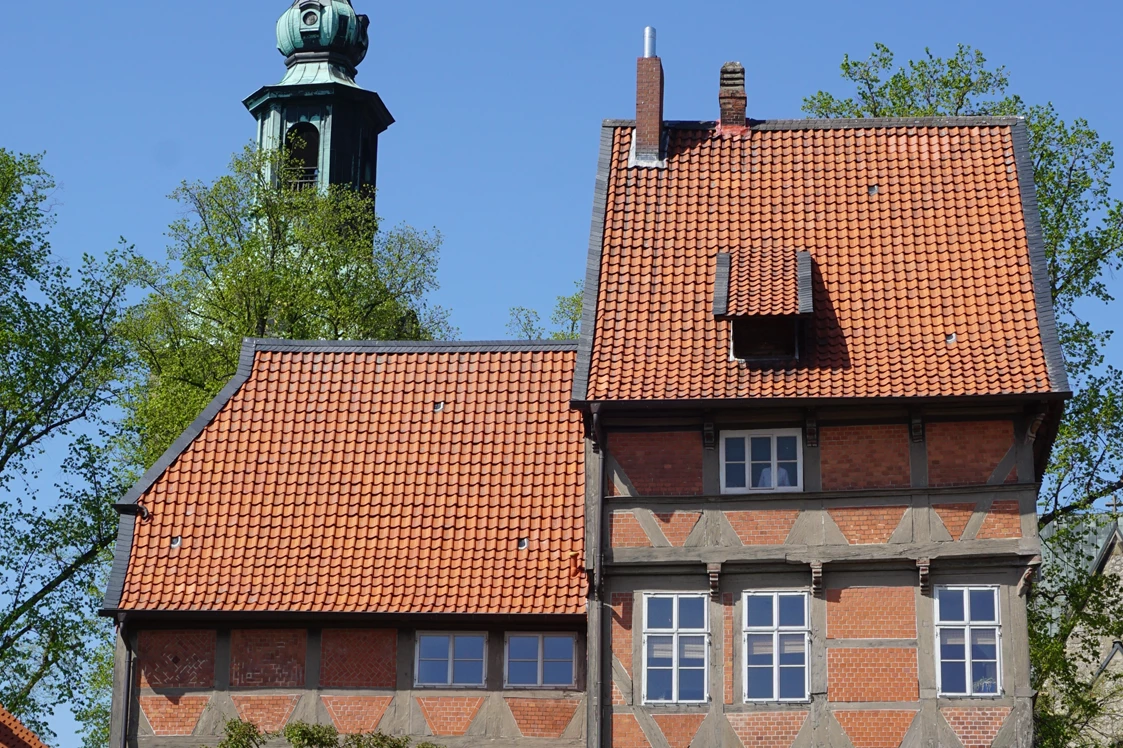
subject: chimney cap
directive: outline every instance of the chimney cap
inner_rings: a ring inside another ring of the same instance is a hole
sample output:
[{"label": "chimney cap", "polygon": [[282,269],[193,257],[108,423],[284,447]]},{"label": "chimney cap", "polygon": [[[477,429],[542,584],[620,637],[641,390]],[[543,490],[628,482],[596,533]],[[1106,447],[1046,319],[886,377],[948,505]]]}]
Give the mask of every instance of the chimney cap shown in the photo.
[{"label": "chimney cap", "polygon": [[721,67],[720,85],[722,89],[738,89],[743,90],[745,87],[745,67],[739,62],[727,62]]},{"label": "chimney cap", "polygon": [[644,31],[644,58],[652,58],[657,57],[656,34],[656,29],[651,26],[647,26]]}]

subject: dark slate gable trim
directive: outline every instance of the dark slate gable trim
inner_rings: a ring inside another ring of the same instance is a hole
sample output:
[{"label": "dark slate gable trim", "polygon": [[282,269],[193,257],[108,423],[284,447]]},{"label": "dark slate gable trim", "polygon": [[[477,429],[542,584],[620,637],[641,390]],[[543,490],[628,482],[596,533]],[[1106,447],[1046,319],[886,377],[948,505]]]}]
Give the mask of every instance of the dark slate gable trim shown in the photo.
[{"label": "dark slate gable trim", "polygon": [[591,368],[591,360],[594,341],[607,201],[608,184],[615,124],[607,119],[602,126],[590,231],[578,352],[574,376],[572,400],[576,402],[586,401]]},{"label": "dark slate gable trim", "polygon": [[731,253],[724,252],[717,255],[714,292],[713,313],[715,317],[727,316],[730,281]]},{"label": "dark slate gable trim", "polygon": [[812,258],[809,251],[797,251],[798,298],[799,314],[804,315],[812,314],[814,310],[813,301],[812,274]]},{"label": "dark slate gable trim", "polygon": [[1066,371],[1064,358],[1059,339],[1051,294],[1051,285],[1038,204],[1028,132],[1024,119],[1017,118],[1011,129],[1016,164],[1031,264],[1039,330],[1042,340],[1051,387],[1054,392],[1071,392]]},{"label": "dark slate gable trim", "polygon": [[[901,117],[867,118],[780,119],[772,120],[749,120],[749,126],[752,131],[849,129],[917,127],[967,127],[1012,126],[1021,121],[1020,117],[957,116],[905,118]],[[714,121],[668,121],[663,124],[667,129],[716,129],[718,123]],[[635,127],[635,120],[605,120],[606,127]]]}]

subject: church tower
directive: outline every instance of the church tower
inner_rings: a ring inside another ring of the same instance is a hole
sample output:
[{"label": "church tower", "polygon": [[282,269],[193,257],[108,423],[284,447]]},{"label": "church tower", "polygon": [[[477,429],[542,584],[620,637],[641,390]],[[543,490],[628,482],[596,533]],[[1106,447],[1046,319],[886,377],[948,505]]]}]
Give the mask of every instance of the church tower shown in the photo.
[{"label": "church tower", "polygon": [[369,17],[356,13],[349,0],[295,0],[277,23],[278,50],[286,57],[287,73],[279,84],[263,87],[243,102],[258,122],[257,141],[261,148],[273,149],[288,143],[295,147],[294,154],[303,164],[297,183],[322,190],[331,184],[375,187],[378,137],[395,121],[377,93],[363,89],[355,81],[358,66],[367,54]]}]

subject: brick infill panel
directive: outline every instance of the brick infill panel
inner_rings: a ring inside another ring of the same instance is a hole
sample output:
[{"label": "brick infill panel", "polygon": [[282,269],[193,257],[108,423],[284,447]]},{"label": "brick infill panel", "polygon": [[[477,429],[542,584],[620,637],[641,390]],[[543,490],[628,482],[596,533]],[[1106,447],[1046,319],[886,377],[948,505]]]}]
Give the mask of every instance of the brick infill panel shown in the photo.
[{"label": "brick infill panel", "polygon": [[673,748],[689,748],[707,714],[656,714],[654,718],[669,745]]},{"label": "brick infill panel", "polygon": [[185,630],[181,631],[141,631],[138,638],[138,649],[136,665],[141,687],[150,688],[213,688],[215,680],[216,631]]},{"label": "brick infill panel", "polygon": [[828,512],[851,545],[878,544],[887,542],[901,522],[907,507],[903,506],[887,506],[883,507],[849,507],[829,509]]},{"label": "brick infill panel", "polygon": [[261,730],[267,732],[274,732],[283,729],[287,724],[300,700],[301,695],[231,695],[232,700],[241,719],[254,724]]},{"label": "brick infill panel", "polygon": [[828,648],[828,700],[834,702],[911,702],[919,700],[917,648]]},{"label": "brick infill panel", "polygon": [[651,745],[634,715],[621,713],[615,713],[611,715],[612,725],[612,748],[650,748]]},{"label": "brick infill panel", "polygon": [[156,736],[191,736],[202,714],[210,700],[210,696],[159,696],[141,696],[139,700],[141,708]]},{"label": "brick infill panel", "polygon": [[234,630],[231,635],[230,685],[234,687],[256,687],[285,688],[300,687],[304,685],[307,635],[305,630]]},{"label": "brick infill panel", "polygon": [[321,686],[327,688],[395,688],[397,681],[397,631],[392,629],[324,629],[322,633],[322,659],[320,681]]},{"label": "brick infill panel", "polygon": [[574,717],[579,704],[578,700],[566,699],[505,698],[505,700],[523,737],[546,738],[560,738]]},{"label": "brick infill panel", "polygon": [[933,509],[940,518],[952,539],[956,541],[960,540],[967,525],[971,519],[976,509],[976,503],[955,503],[933,504]]},{"label": "brick infill panel", "polygon": [[984,708],[946,708],[939,710],[965,748],[990,748],[993,742],[1012,710],[1005,707],[988,707]]},{"label": "brick infill panel", "polygon": [[683,547],[686,541],[702,516],[702,512],[675,511],[671,512],[655,513],[655,517],[658,521],[661,529],[669,542],[675,547]]},{"label": "brick infill panel", "polygon": [[854,711],[835,711],[834,715],[855,748],[899,748],[905,735],[911,726],[919,710],[858,710]]},{"label": "brick infill panel", "polygon": [[674,496],[701,495],[703,491],[703,449],[701,431],[683,431],[679,432],[614,432],[609,437],[609,450],[640,496]]},{"label": "brick infill panel", "polygon": [[323,695],[321,699],[330,716],[335,727],[342,734],[358,734],[376,731],[385,711],[393,700],[393,696],[357,696]]},{"label": "brick infill panel", "polygon": [[800,513],[800,510],[749,510],[745,511],[729,511],[724,514],[738,537],[745,546],[762,545],[781,545],[785,543]]},{"label": "brick infill panel", "polygon": [[1000,421],[968,421],[948,423],[934,422],[926,425],[926,436],[928,459],[929,485],[933,487],[968,485],[986,485],[994,471],[1013,445],[1014,439],[1013,425],[1010,420]]},{"label": "brick infill panel", "polygon": [[822,486],[825,491],[893,488],[907,488],[911,486],[910,445],[908,426],[903,423],[874,425],[824,427],[820,429],[820,451]]},{"label": "brick infill panel", "polygon": [[1016,539],[1022,537],[1020,505],[1017,500],[993,501],[990,511],[987,514],[977,534],[975,539]]},{"label": "brick infill panel", "polygon": [[651,541],[632,511],[612,511],[609,516],[609,534],[611,546],[617,548],[638,548],[651,547]]},{"label": "brick infill panel", "polygon": [[734,673],[735,663],[734,659],[735,595],[731,593],[724,593],[722,597],[723,609],[723,666],[724,704],[734,704]]},{"label": "brick infill panel", "polygon": [[632,628],[634,597],[632,593],[613,593],[611,597],[612,619],[611,633],[612,637],[612,651],[615,657],[622,665],[630,677],[632,673]]},{"label": "brick infill panel", "polygon": [[727,719],[745,748],[790,748],[810,715],[809,711],[734,713],[726,714]]},{"label": "brick infill panel", "polygon": [[844,589],[830,589],[826,590],[827,616],[827,639],[912,639],[917,637],[914,587],[852,587]]},{"label": "brick infill panel", "polygon": [[452,697],[439,697],[425,698],[415,698],[431,731],[437,736],[463,736],[468,730],[483,704],[484,698]]}]

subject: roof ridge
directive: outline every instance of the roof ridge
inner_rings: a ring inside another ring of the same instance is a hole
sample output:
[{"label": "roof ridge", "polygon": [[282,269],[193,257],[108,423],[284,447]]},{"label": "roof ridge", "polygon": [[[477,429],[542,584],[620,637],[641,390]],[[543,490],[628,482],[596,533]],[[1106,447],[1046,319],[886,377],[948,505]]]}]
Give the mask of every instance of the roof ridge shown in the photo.
[{"label": "roof ridge", "polygon": [[[919,127],[1012,126],[1024,120],[1022,116],[1011,116],[964,115],[960,116],[837,118],[821,118],[748,120],[749,129],[755,131],[787,130],[856,129],[868,128]],[[717,129],[717,121],[701,120],[670,120],[663,123],[669,129]],[[635,119],[604,119],[603,127],[635,127]]]},{"label": "roof ridge", "polygon": [[396,353],[478,352],[482,353],[505,352],[568,351],[577,349],[577,340],[519,340],[455,341],[397,341],[375,340],[360,341],[346,340],[329,341],[325,340],[295,340],[254,338],[246,341],[252,343],[257,351],[274,352],[349,352]]}]

